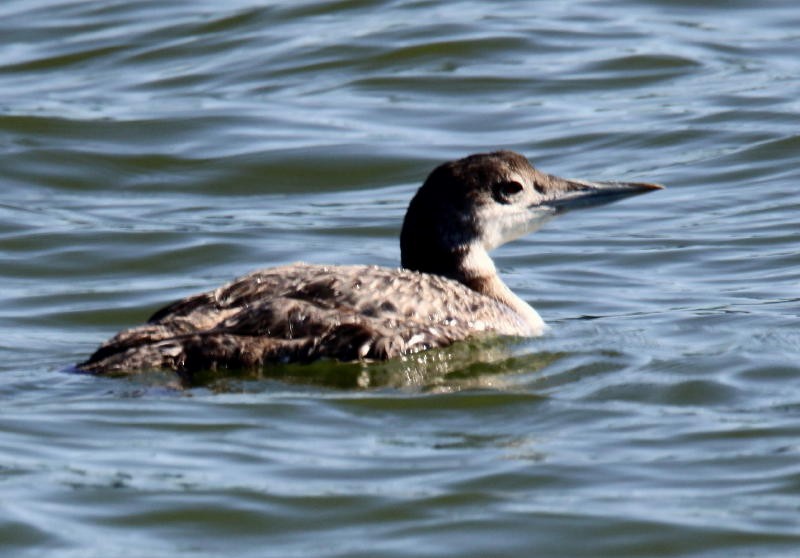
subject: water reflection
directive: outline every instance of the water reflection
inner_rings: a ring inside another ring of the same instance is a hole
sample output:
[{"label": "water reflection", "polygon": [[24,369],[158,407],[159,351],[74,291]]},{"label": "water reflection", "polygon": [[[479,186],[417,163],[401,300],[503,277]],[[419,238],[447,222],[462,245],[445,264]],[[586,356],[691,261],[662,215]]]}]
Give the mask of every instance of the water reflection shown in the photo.
[{"label": "water reflection", "polygon": [[[507,389],[515,386],[514,375],[534,374],[563,356],[557,353],[519,353],[517,342],[495,338],[458,343],[447,348],[431,350],[384,362],[363,362],[347,363],[328,361],[320,361],[309,364],[278,364],[256,370],[236,371],[228,370],[199,372],[191,376],[171,379],[169,384],[188,388],[203,387],[219,393],[269,389],[269,380],[341,390],[370,390],[387,388],[435,393],[455,392],[467,389]],[[158,381],[163,381],[165,376],[157,374]]]}]

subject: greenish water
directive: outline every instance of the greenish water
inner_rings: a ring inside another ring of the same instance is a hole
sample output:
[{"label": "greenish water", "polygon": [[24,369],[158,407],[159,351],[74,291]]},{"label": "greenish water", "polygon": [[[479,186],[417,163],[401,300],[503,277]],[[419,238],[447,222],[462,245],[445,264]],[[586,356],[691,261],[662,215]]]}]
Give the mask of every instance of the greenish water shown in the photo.
[{"label": "greenish water", "polygon": [[[790,557],[800,546],[800,248],[797,162],[800,144],[800,10],[791,2],[500,2],[460,1],[152,2],[13,0],[0,4],[0,551],[13,557],[327,556]],[[496,148],[518,149],[547,172],[586,178],[657,181],[669,189],[600,209],[571,214],[494,253],[506,283],[537,308],[553,330],[542,338],[501,346],[468,346],[428,356],[425,361],[370,368],[326,364],[268,370],[259,378],[210,378],[204,386],[178,391],[167,374],[120,380],[62,373],[117,330],[140,322],[160,305],[254,269],[296,261],[398,265],[398,231],[407,200],[432,167],[445,160]]]}]

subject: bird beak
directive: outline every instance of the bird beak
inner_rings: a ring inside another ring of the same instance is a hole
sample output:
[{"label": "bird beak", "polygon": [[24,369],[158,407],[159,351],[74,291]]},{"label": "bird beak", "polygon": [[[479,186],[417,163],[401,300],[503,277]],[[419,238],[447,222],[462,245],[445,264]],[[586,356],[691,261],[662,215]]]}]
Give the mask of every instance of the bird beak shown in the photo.
[{"label": "bird beak", "polygon": [[552,218],[569,210],[597,206],[613,202],[631,196],[662,189],[661,185],[645,183],[607,182],[593,182],[575,179],[566,179],[541,173],[542,180],[538,184],[533,202],[520,212],[512,214],[505,213],[498,218],[492,217],[488,218],[484,233],[484,247],[489,250],[536,230]]},{"label": "bird beak", "polygon": [[566,179],[550,176],[551,181],[545,199],[540,202],[541,206],[552,208],[558,214],[574,209],[587,208],[614,202],[625,198],[657,190],[664,189],[661,185],[649,183],[609,182],[595,182],[576,179]]}]

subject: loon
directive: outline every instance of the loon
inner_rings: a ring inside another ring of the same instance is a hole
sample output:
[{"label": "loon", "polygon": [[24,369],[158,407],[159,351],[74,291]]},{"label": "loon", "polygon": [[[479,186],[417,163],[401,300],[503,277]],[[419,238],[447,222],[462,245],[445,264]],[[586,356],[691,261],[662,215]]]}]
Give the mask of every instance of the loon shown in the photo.
[{"label": "loon", "polygon": [[346,361],[386,360],[449,344],[479,335],[531,337],[541,335],[547,327],[537,312],[500,280],[489,251],[537,229],[552,217],[574,208],[593,206],[663,188],[651,183],[599,182],[561,178],[536,170],[524,156],[507,150],[473,155],[435,167],[411,200],[401,229],[401,269],[372,266],[329,266],[300,263],[255,271],[214,290],[185,298],[158,310],[146,324],[117,333],[76,369],[93,374],[117,374],[164,369],[186,374],[202,370],[251,369],[275,363],[305,363],[324,358]]}]

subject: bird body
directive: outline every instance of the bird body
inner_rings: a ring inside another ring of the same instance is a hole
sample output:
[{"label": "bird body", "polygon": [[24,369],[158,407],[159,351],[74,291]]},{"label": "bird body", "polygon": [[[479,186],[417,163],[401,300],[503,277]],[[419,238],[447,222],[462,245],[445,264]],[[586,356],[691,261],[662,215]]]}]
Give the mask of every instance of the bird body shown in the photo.
[{"label": "bird body", "polygon": [[520,336],[538,335],[541,331],[532,328],[511,308],[452,279],[413,271],[372,266],[325,266],[300,263],[252,272],[212,291],[183,299],[156,312],[145,325],[121,332],[103,345],[83,367],[88,373],[160,368],[182,370],[223,367],[252,368],[275,362],[309,362],[322,358],[342,360],[383,360],[447,345],[483,333]]},{"label": "bird body", "polygon": [[477,335],[537,336],[547,328],[535,310],[511,291],[498,275],[488,251],[533,230],[566,209],[600,204],[661,187],[642,183],[606,183],[564,179],[535,170],[522,155],[505,151],[471,156],[436,167],[411,201],[401,232],[402,270],[369,266],[326,266],[301,263],[256,271],[208,292],[184,298],[156,312],[147,323],[118,333],[77,368],[88,373],[122,373],[165,368],[183,373],[206,369],[264,367],[271,363],[306,362],[327,358],[345,361],[389,359],[451,344]]}]

